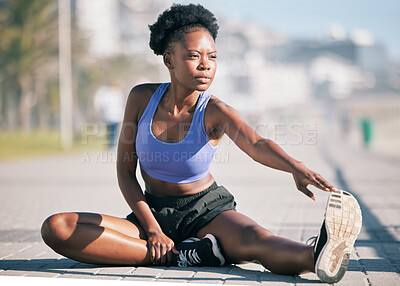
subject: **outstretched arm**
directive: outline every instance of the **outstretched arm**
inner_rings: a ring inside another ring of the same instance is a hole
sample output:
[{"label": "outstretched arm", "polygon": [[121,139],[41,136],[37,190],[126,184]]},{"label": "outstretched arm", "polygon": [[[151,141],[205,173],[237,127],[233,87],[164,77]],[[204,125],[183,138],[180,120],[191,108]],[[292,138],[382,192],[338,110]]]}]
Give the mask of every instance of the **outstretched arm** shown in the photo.
[{"label": "outstretched arm", "polygon": [[312,185],[324,191],[333,191],[336,189],[319,174],[307,168],[304,163],[296,160],[288,155],[284,150],[271,140],[262,137],[252,128],[246,123],[235,109],[227,105],[221,101],[216,103],[215,108],[218,109],[219,119],[217,128],[223,133],[227,134],[229,138],[233,140],[237,146],[254,160],[266,166],[283,171],[291,173],[293,176],[298,190],[302,192],[315,201],[314,194],[306,186]]}]

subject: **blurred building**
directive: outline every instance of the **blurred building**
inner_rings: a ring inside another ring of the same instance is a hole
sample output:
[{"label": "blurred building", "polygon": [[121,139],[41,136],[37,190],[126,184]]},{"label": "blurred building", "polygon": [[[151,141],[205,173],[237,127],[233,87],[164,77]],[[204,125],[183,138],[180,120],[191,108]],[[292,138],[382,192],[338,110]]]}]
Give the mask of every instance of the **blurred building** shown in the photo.
[{"label": "blurred building", "polygon": [[119,19],[118,15],[119,7],[119,0],[99,0],[95,1],[81,0],[76,0],[75,8],[76,10],[75,14],[76,16],[78,26],[82,32],[84,32],[89,41],[89,51],[96,56],[106,56],[121,52],[121,39],[119,29]]},{"label": "blurred building", "polygon": [[148,25],[154,23],[160,12],[169,7],[173,2],[169,0],[98,0],[94,1],[88,0],[76,0],[76,16],[78,25],[81,30],[85,32],[89,41],[92,54],[99,57],[108,56],[115,54],[136,54],[151,55],[151,51],[148,47],[149,37],[149,32]]}]

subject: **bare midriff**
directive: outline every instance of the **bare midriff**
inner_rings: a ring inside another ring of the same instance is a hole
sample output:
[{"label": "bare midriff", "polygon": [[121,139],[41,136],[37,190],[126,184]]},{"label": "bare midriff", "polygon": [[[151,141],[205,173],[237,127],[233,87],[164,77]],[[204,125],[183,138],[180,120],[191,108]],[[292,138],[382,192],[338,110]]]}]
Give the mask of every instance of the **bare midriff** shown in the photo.
[{"label": "bare midriff", "polygon": [[145,171],[141,170],[142,178],[143,176],[144,181],[148,187],[146,190],[149,193],[155,196],[163,197],[168,196],[182,196],[195,194],[200,192],[206,189],[212,185],[215,180],[213,176],[209,173],[203,178],[194,182],[182,184],[167,182],[156,179],[148,175]]}]

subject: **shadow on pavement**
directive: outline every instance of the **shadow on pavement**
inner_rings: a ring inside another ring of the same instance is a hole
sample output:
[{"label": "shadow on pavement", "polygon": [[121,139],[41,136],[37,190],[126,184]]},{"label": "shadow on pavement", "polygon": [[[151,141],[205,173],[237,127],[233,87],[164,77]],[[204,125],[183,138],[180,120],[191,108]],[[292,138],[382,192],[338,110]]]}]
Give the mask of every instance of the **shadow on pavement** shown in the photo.
[{"label": "shadow on pavement", "polygon": [[[33,259],[29,260],[22,259],[18,260],[0,260],[0,269],[5,270],[1,275],[7,275],[7,271],[13,271],[34,272],[52,273],[56,276],[65,274],[72,275],[84,275],[90,278],[114,279],[119,278],[131,280],[156,279],[155,274],[151,275],[146,273],[135,273],[136,268],[129,266],[125,267],[134,269],[131,273],[117,273],[119,274],[97,272],[96,269],[103,269],[107,272],[107,268],[120,267],[115,265],[111,266],[97,265],[87,264],[68,259]],[[317,278],[312,280],[304,278],[300,276],[293,276],[279,275],[264,271],[244,269],[234,265],[230,265],[222,267],[190,267],[186,268],[172,267],[159,267],[155,266],[138,268],[147,268],[158,269],[161,271],[175,270],[202,273],[200,272],[216,273],[215,277],[196,277],[196,275],[184,277],[157,277],[157,281],[180,280],[184,282],[188,280],[193,281],[208,281],[212,283],[223,280],[227,282],[241,282],[241,284],[246,281],[270,281],[292,283],[300,284],[303,283],[321,283]],[[380,263],[372,263],[368,260],[368,271],[382,271],[382,267]],[[84,270],[86,269],[94,269],[93,273]],[[227,274],[230,277],[222,277]],[[351,268],[347,271],[353,271]]]},{"label": "shadow on pavement", "polygon": [[[107,279],[113,279],[119,277],[125,279],[155,279],[155,275],[151,275],[143,273],[139,273],[135,274],[135,270],[131,273],[120,274],[104,273],[92,273],[85,271],[80,271],[80,269],[103,269],[115,267],[115,266],[94,265],[81,263],[68,259],[34,259],[28,260],[23,259],[19,260],[0,260],[0,269],[6,270],[29,272],[30,271],[48,273],[54,273],[55,277],[58,274],[83,275],[87,276]],[[169,267],[162,267],[152,266],[147,268],[159,269],[160,271],[170,270],[174,270],[196,272],[209,272],[217,274],[215,277],[161,277],[157,279],[160,281],[176,280],[188,281],[186,280],[194,281],[198,280],[203,281],[215,282],[223,280],[228,281],[274,281],[304,283],[319,283],[319,281],[306,279],[299,277],[278,275],[268,272],[262,272],[258,270],[251,270],[243,269],[237,266],[231,265],[223,267],[191,267],[187,268]],[[230,277],[224,278],[220,277],[225,274],[229,274]],[[3,274],[8,275],[4,271]],[[127,268],[132,267],[127,265]]]}]

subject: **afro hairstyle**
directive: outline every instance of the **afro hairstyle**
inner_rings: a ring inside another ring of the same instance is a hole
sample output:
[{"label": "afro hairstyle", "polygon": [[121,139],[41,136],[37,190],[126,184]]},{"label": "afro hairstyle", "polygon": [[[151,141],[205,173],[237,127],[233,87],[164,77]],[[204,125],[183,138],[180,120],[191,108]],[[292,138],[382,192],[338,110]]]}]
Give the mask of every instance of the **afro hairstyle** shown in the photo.
[{"label": "afro hairstyle", "polygon": [[156,55],[163,55],[168,50],[170,43],[179,41],[184,34],[190,29],[196,27],[204,28],[210,33],[214,40],[216,39],[219,27],[216,19],[212,13],[201,5],[187,4],[189,5],[173,4],[170,9],[165,10],[162,14],[160,14],[157,20],[153,25],[149,25],[150,32],[150,47]]}]

